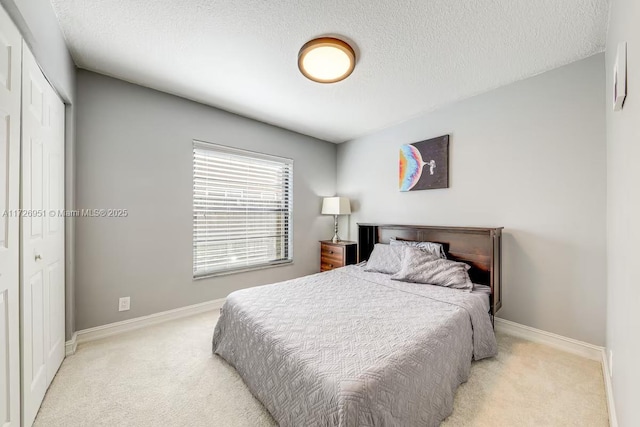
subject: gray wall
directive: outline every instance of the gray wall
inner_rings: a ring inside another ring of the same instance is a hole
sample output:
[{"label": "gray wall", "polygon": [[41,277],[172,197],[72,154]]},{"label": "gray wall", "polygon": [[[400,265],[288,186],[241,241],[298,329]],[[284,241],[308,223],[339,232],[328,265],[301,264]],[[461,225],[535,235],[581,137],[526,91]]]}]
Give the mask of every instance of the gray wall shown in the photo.
[{"label": "gray wall", "polygon": [[[86,71],[78,71],[77,180],[77,202],[79,208],[125,208],[129,210],[129,218],[98,219],[84,218],[77,221],[76,322],[78,330],[227,296],[231,292],[241,288],[280,281],[319,271],[319,240],[332,236],[332,218],[320,215],[321,197],[335,195],[336,146],[331,144],[166,94]],[[195,281],[192,280],[192,139],[197,139],[294,159],[294,265]],[[118,312],[118,297],[131,296],[131,311]]]},{"label": "gray wall", "polygon": [[[75,209],[75,109],[73,104],[75,100],[76,78],[76,67],[67,48],[56,16],[49,0],[0,0],[0,3],[11,16],[40,66],[43,72],[66,104],[65,164],[65,204],[67,209]],[[66,239],[65,243],[66,253],[66,296],[65,318],[66,339],[70,338],[75,330],[74,277],[74,246],[75,242],[74,229],[75,220],[69,217],[66,221]]]},{"label": "gray wall", "polygon": [[[604,55],[600,54],[524,81],[516,83],[421,116],[384,131],[340,145],[338,151],[338,194],[353,198],[355,211],[350,218],[350,238],[357,238],[356,222],[473,226],[505,226],[503,254],[504,305],[498,316],[519,323],[599,345],[605,343],[605,300],[606,296],[605,233],[606,146],[605,141],[605,90]],[[450,189],[402,193],[398,191],[398,149],[401,144],[418,141],[450,133]]]},{"label": "gray wall", "polygon": [[[613,389],[618,420],[621,427],[640,425],[640,413],[638,407],[638,400],[640,396],[640,366],[637,361],[640,350],[640,290],[637,267],[640,256],[640,193],[638,189],[640,181],[640,169],[637,164],[640,157],[640,26],[640,3],[636,0],[613,0],[611,7],[606,59],[607,81],[606,109],[607,113],[608,197],[608,297],[607,320],[607,348],[613,352]],[[612,76],[618,42],[628,41],[628,94],[623,111],[612,112],[611,101],[613,97]]]}]

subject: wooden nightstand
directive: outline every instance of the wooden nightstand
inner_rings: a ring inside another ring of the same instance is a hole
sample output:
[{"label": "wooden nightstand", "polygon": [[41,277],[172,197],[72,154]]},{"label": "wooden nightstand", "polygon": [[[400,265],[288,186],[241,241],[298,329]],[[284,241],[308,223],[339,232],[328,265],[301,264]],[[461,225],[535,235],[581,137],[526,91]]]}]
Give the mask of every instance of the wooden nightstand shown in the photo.
[{"label": "wooden nightstand", "polygon": [[340,241],[334,244],[330,239],[325,241],[320,241],[321,245],[321,257],[320,262],[321,272],[328,271],[337,268],[356,263],[357,261],[357,243],[350,241]]}]

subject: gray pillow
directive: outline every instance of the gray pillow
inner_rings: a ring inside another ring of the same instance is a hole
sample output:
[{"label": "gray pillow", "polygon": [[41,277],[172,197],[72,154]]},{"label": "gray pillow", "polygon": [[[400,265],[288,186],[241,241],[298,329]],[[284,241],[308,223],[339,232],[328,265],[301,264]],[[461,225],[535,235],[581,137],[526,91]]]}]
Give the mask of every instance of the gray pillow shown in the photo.
[{"label": "gray pillow", "polygon": [[417,248],[410,247],[406,247],[405,250],[400,271],[393,275],[390,279],[415,283],[422,283],[464,290],[470,292],[473,290],[473,284],[468,276],[469,265],[461,262],[457,262],[436,257]]},{"label": "gray pillow", "polygon": [[444,248],[442,244],[433,242],[425,242],[413,241],[399,240],[393,237],[390,240],[390,245],[394,246],[399,245],[407,246],[412,247],[416,247],[428,253],[441,258],[446,259],[446,256]]},{"label": "gray pillow", "polygon": [[374,248],[364,269],[365,271],[374,272],[378,272],[388,274],[394,274],[399,272],[401,268],[404,250],[407,248],[404,246],[393,246],[379,243],[375,244]]}]

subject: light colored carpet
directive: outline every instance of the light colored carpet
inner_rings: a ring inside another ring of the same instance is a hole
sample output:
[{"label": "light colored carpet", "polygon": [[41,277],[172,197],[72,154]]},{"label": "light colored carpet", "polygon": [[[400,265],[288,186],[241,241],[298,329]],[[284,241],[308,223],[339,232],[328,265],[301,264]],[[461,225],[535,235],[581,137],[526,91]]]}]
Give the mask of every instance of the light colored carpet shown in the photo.
[{"label": "light colored carpet", "polygon": [[[35,423],[36,426],[275,426],[274,421],[260,403],[251,394],[233,368],[211,353],[211,337],[218,313],[208,313],[166,323],[81,345],[76,354],[66,359],[48,391]],[[454,412],[442,426],[574,426],[587,427],[608,426],[607,412],[601,368],[599,363],[506,335],[498,335],[500,353],[498,357],[474,363],[469,381],[457,390]]]}]

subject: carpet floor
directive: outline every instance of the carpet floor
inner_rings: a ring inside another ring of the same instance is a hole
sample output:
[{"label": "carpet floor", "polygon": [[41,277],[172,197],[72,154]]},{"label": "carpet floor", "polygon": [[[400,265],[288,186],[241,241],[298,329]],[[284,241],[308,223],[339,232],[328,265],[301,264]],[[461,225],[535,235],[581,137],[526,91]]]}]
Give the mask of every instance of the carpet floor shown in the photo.
[{"label": "carpet floor", "polygon": [[[80,345],[76,353],[66,358],[46,395],[35,422],[36,426],[190,426],[256,427],[277,425],[261,403],[254,398],[234,369],[219,357],[211,353],[211,336],[217,317],[217,311],[173,321]],[[560,426],[601,427],[609,426],[602,373],[599,363],[507,335],[498,334],[499,356],[474,363],[469,381],[458,388],[453,414],[441,425],[448,427],[457,426]]]}]

